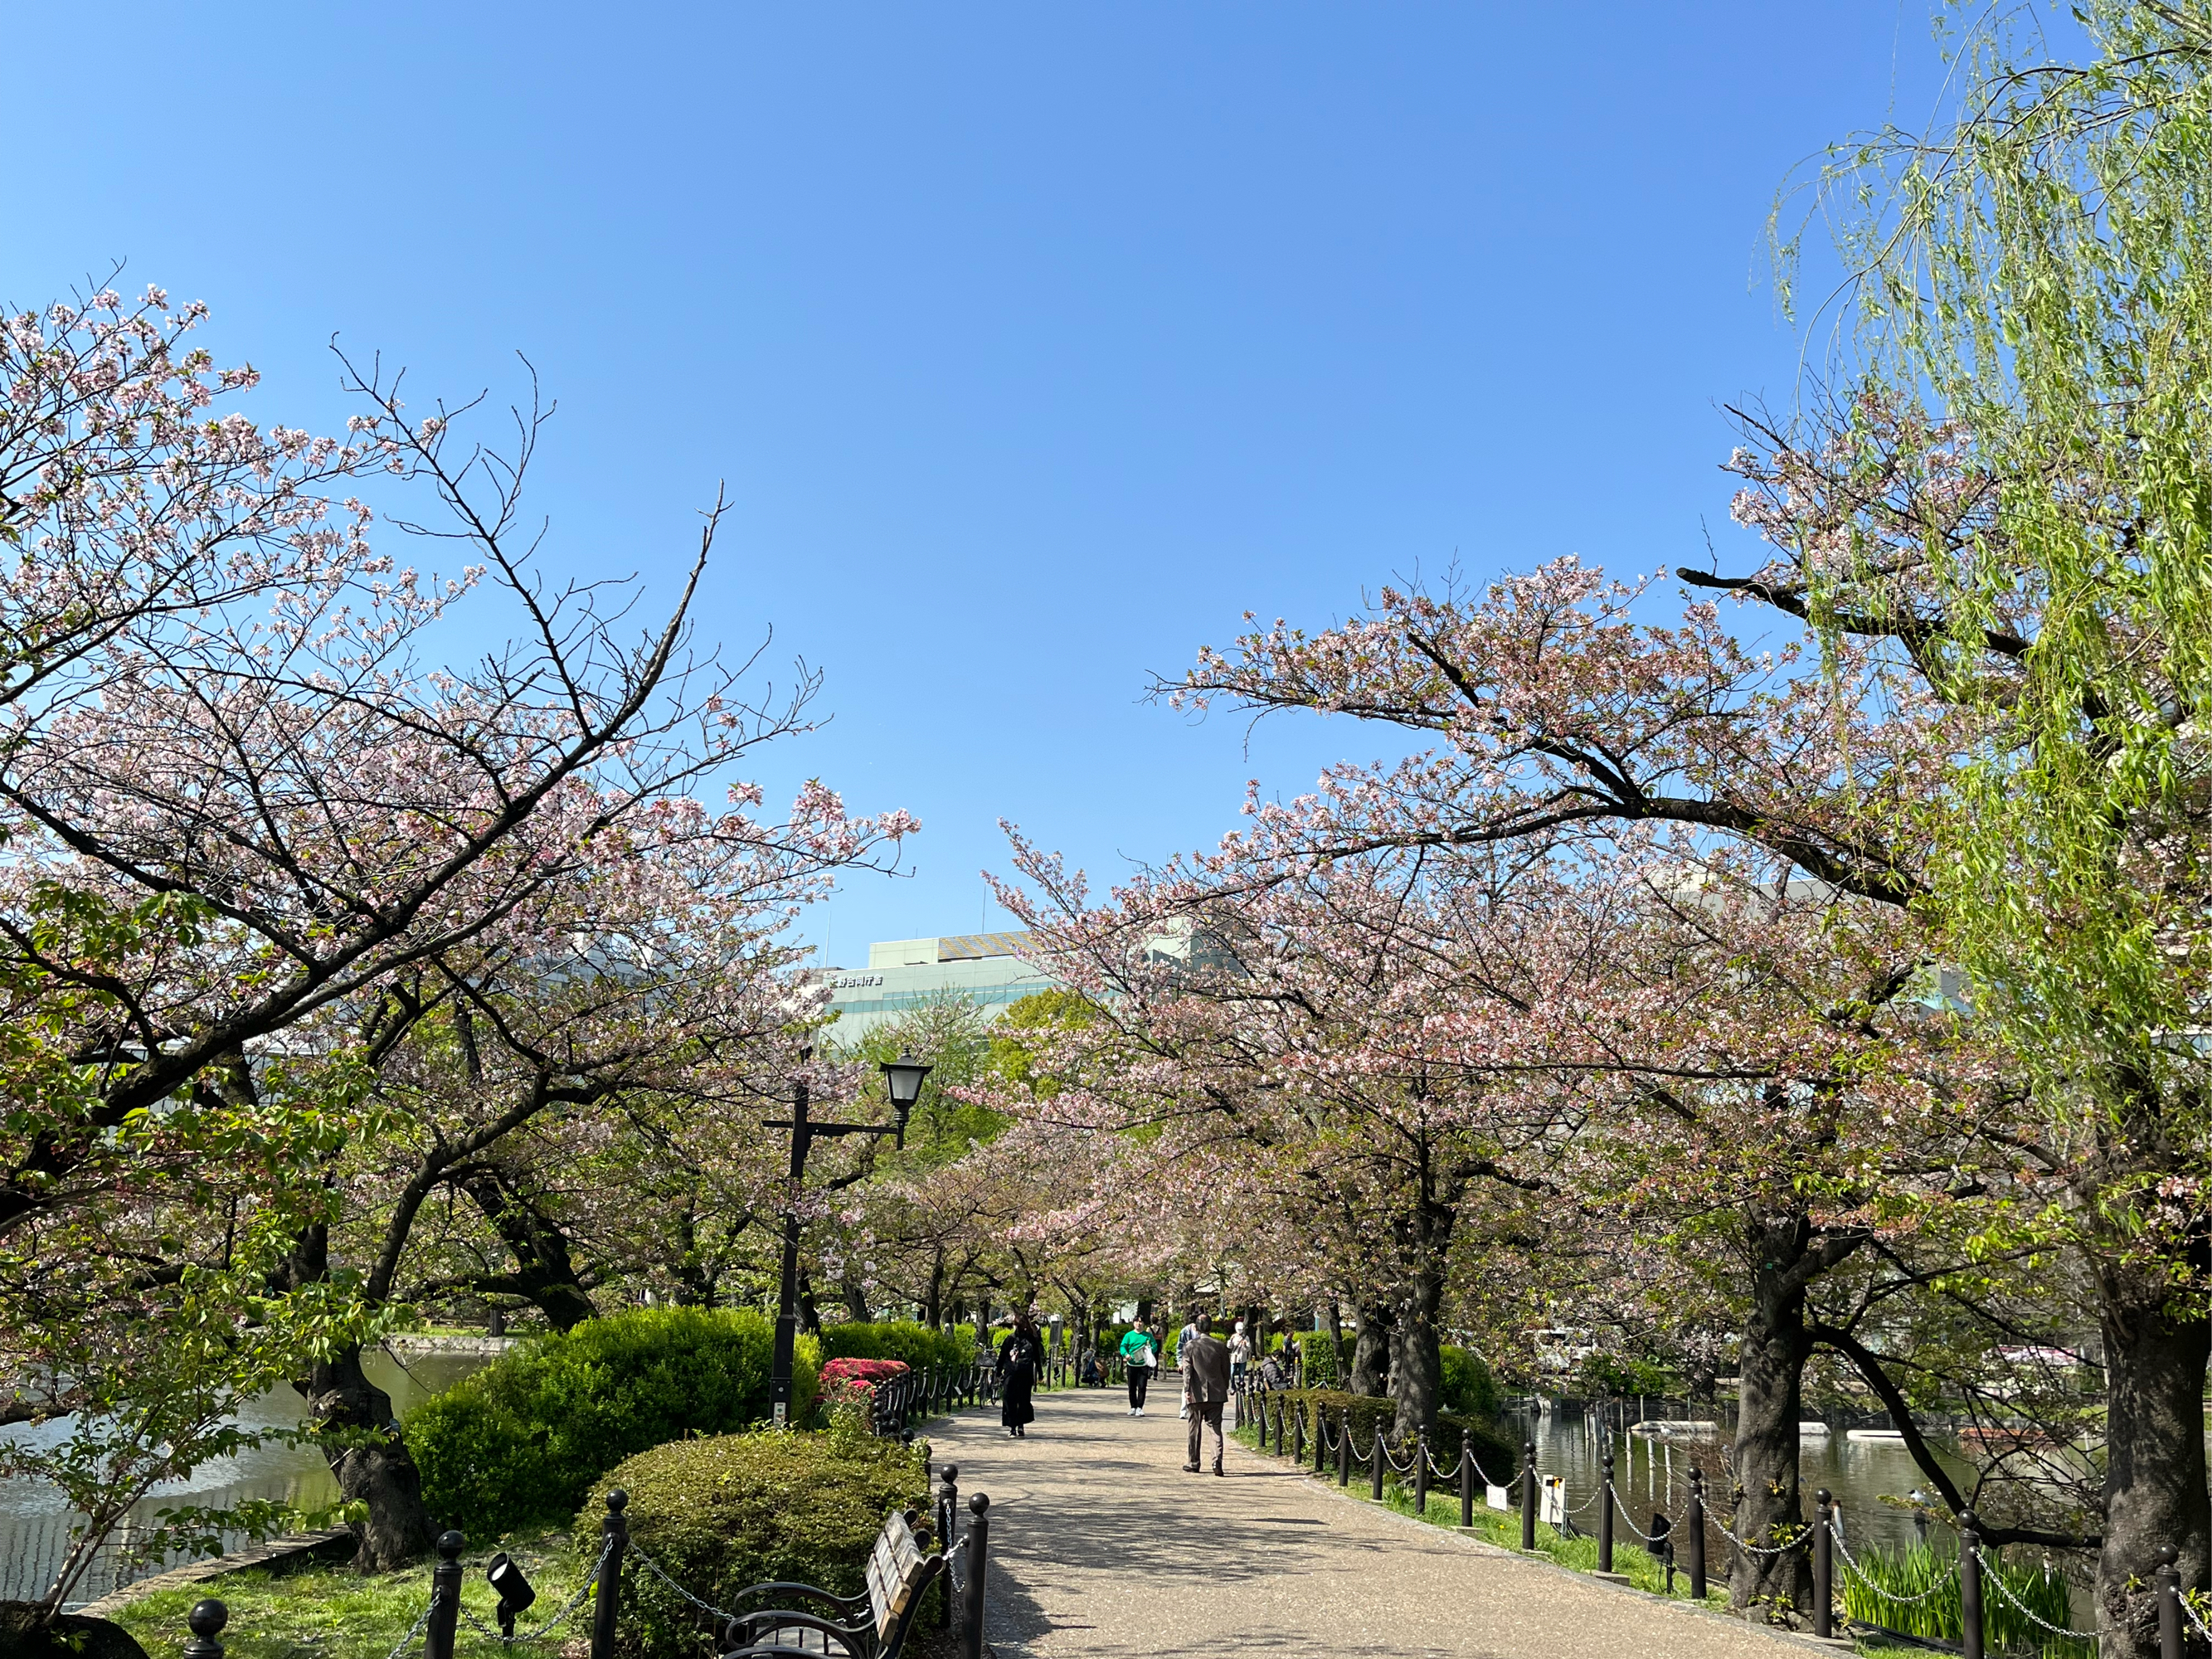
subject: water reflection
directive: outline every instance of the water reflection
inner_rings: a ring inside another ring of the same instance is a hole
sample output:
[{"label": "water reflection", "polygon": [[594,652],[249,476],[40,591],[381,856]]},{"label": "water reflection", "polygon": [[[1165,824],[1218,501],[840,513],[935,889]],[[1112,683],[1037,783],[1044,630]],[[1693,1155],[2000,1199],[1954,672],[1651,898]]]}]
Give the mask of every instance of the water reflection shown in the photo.
[{"label": "water reflection", "polygon": [[[257,1498],[313,1507],[336,1501],[337,1487],[321,1454],[310,1446],[278,1443],[241,1451],[204,1464],[186,1480],[165,1483],[133,1509],[133,1516],[151,1522],[156,1510],[181,1500],[217,1507]],[[59,1490],[41,1480],[0,1479],[0,1600],[27,1598],[44,1593],[65,1552],[72,1516]],[[380,1349],[363,1357],[369,1380],[386,1391],[403,1425],[419,1404],[489,1362],[484,1355],[444,1353],[394,1355]],[[275,1389],[248,1404],[237,1420],[248,1428],[282,1428],[303,1421],[302,1401],[289,1387]],[[95,1563],[75,1599],[90,1600],[161,1566],[130,1565],[115,1553]],[[57,1444],[70,1433],[70,1419],[0,1431],[16,1443]]]},{"label": "water reflection", "polygon": [[[1725,1504],[1729,1482],[1723,1455],[1729,1431],[1705,1437],[1649,1436],[1613,1431],[1577,1412],[1516,1418],[1522,1437],[1536,1442],[1539,1472],[1566,1478],[1568,1505],[1580,1529],[1595,1534],[1597,1525],[1595,1494],[1601,1489],[1602,1455],[1610,1448],[1615,1458],[1614,1485],[1638,1526],[1648,1529],[1654,1508],[1678,1517],[1686,1505],[1688,1471],[1698,1467],[1705,1476],[1709,1503]],[[1807,1436],[1801,1441],[1800,1478],[1809,1510],[1811,1492],[1826,1486],[1842,1508],[1844,1534],[1855,1552],[1866,1545],[1910,1546],[1917,1537],[1911,1515],[1881,1498],[1903,1498],[1928,1481],[1900,1443],[1850,1439],[1842,1430],[1823,1437]],[[1965,1464],[1939,1444],[1938,1458],[1963,1486],[1969,1477]],[[1708,1545],[1717,1576],[1724,1571],[1717,1532]]]}]

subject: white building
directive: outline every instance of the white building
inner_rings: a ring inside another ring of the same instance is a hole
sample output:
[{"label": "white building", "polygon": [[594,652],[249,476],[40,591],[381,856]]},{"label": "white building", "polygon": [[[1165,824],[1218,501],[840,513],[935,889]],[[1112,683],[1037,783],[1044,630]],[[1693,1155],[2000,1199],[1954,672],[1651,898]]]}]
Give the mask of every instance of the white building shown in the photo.
[{"label": "white building", "polygon": [[831,1042],[846,1046],[866,1036],[872,1029],[913,1008],[953,994],[975,1002],[987,1019],[994,1019],[1016,1000],[1054,987],[1057,981],[1021,956],[1030,942],[1029,933],[1019,931],[873,942],[866,969],[830,969],[823,971],[832,990],[831,1006],[840,1015],[826,1033]]}]

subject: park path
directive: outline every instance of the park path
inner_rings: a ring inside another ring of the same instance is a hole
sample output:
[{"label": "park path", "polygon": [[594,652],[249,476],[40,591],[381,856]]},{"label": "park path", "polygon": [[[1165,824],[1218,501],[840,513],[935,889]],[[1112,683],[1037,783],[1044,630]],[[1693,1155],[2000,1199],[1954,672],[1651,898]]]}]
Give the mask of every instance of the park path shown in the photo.
[{"label": "park path", "polygon": [[932,1422],[927,1431],[938,1464],[957,1464],[961,1493],[990,1496],[989,1643],[1001,1659],[1074,1659],[1074,1656],[1388,1655],[1398,1659],[1563,1659],[1564,1655],[1626,1659],[1802,1659],[1814,1644],[1621,1589],[1346,1498],[1282,1462],[1230,1442],[1224,1478],[1183,1473],[1186,1425],[1176,1419],[1178,1381],[1171,1373],[1153,1391],[1147,1417],[1133,1420],[1117,1389],[1040,1394],[1027,1439],[1010,1440],[990,1409]]}]

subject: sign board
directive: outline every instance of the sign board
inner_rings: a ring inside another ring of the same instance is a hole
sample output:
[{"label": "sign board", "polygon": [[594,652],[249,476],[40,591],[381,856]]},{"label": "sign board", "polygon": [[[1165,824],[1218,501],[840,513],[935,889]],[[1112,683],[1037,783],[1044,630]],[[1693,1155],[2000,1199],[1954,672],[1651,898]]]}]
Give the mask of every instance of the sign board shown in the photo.
[{"label": "sign board", "polygon": [[1563,1478],[1548,1477],[1542,1479],[1539,1517],[1543,1522],[1556,1527],[1564,1525],[1566,1516],[1565,1486]]},{"label": "sign board", "polygon": [[1485,1504],[1490,1509],[1505,1510],[1513,1507],[1509,1489],[1504,1486],[1485,1483]]}]

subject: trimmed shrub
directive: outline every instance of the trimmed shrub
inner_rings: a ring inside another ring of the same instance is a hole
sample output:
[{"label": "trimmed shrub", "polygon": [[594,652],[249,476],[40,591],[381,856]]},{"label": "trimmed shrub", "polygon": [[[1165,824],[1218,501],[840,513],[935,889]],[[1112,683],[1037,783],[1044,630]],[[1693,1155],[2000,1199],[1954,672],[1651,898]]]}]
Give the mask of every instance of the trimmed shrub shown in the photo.
[{"label": "trimmed shrub", "polygon": [[899,1360],[917,1370],[928,1366],[951,1367],[969,1364],[973,1357],[973,1340],[947,1334],[913,1322],[852,1322],[823,1326],[819,1349],[825,1360],[843,1358]]},{"label": "trimmed shrub", "polygon": [[[773,1322],[757,1311],[669,1308],[636,1310],[586,1321],[520,1347],[416,1408],[407,1423],[406,1440],[422,1475],[425,1500],[434,1519],[485,1540],[572,1515],[593,1480],[627,1456],[687,1434],[729,1432],[769,1417]],[[815,1344],[801,1337],[794,1365],[794,1408],[804,1421],[817,1394]]]},{"label": "trimmed shrub", "polygon": [[1303,1375],[1309,1382],[1316,1385],[1342,1380],[1334,1340],[1327,1331],[1300,1331],[1293,1334],[1304,1366]]},{"label": "trimmed shrub", "polygon": [[[914,1508],[931,1516],[926,1446],[907,1447],[871,1437],[769,1431],[669,1443],[631,1457],[598,1480],[575,1517],[576,1548],[588,1560],[598,1557],[606,1492],[619,1486],[627,1492],[630,1536],[672,1578],[703,1600],[725,1607],[748,1585],[771,1581],[802,1581],[844,1595],[864,1590],[866,1562],[888,1513]],[[624,1571],[617,1646],[627,1656],[712,1655],[709,1621],[650,1572]]]},{"label": "trimmed shrub", "polygon": [[[1347,1408],[1351,1413],[1352,1462],[1364,1468],[1378,1428],[1387,1435],[1395,1417],[1395,1402],[1389,1398],[1356,1395],[1337,1389],[1307,1389],[1273,1391],[1269,1398],[1304,1414],[1309,1456],[1323,1412],[1333,1431]],[[1522,1453],[1490,1418],[1473,1419],[1449,1411],[1439,1413],[1437,1431],[1431,1446],[1437,1462],[1449,1466],[1456,1458],[1462,1431],[1472,1437],[1474,1455],[1479,1469],[1510,1485],[1521,1468]]]},{"label": "trimmed shrub", "polygon": [[904,1361],[839,1357],[824,1361],[819,1374],[820,1383],[825,1389],[849,1381],[871,1386],[882,1379],[911,1374],[911,1369]]},{"label": "trimmed shrub", "polygon": [[1465,1348],[1447,1345],[1441,1348],[1443,1404],[1447,1411],[1477,1421],[1488,1422],[1498,1417],[1500,1397],[1497,1383],[1485,1360]]}]

